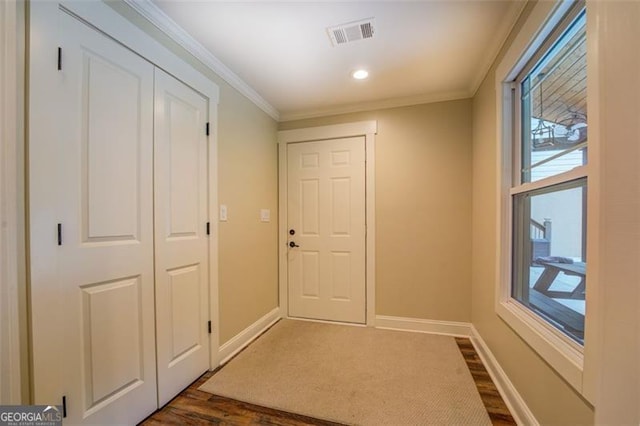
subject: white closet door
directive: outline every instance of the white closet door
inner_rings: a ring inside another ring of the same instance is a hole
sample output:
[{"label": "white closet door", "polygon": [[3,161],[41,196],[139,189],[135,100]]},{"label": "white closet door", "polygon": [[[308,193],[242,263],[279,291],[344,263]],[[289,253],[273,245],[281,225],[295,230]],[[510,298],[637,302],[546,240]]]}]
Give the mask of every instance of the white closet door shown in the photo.
[{"label": "white closet door", "polygon": [[[56,281],[41,283],[33,290],[41,299],[52,289],[62,304],[33,313],[34,329],[47,330],[49,318],[59,316],[61,328],[54,331],[52,338],[62,339],[62,353],[58,365],[51,353],[34,351],[34,364],[38,364],[35,391],[41,403],[60,403],[59,398],[49,401],[50,395],[38,395],[40,383],[47,381],[48,370],[60,369],[59,379],[62,393],[66,398],[68,424],[135,424],[157,408],[154,322],[152,161],[153,135],[153,66],[124,47],[65,13],[59,11],[63,69],[57,71],[52,66],[51,71],[60,75],[55,92],[59,94],[58,107],[49,113],[56,115],[62,127],[60,138],[53,137],[47,142],[57,145],[58,159],[51,158],[57,165],[59,175],[46,175],[31,169],[32,185],[58,191],[57,207],[61,230],[58,252],[58,272]],[[32,212],[32,220],[38,221],[38,212]],[[36,269],[40,259],[31,259]]]},{"label": "white closet door", "polygon": [[159,69],[156,69],[155,91],[155,226],[156,284],[156,318],[158,373],[158,402],[161,407],[209,368],[208,299],[208,239],[207,235],[208,207],[208,139],[206,133],[208,102],[202,95]]}]

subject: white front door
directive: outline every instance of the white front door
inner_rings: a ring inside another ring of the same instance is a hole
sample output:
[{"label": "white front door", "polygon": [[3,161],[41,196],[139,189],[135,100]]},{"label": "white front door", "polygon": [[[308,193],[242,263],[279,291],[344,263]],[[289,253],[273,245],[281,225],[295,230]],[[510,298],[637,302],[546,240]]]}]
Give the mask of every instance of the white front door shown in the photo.
[{"label": "white front door", "polygon": [[289,144],[287,148],[288,168],[287,178],[288,186],[288,291],[289,315],[294,317],[358,323],[365,323],[366,318],[365,269],[365,208],[365,137],[339,139]]},{"label": "white front door", "polygon": [[155,88],[155,233],[156,319],[158,374],[158,402],[161,407],[209,368],[208,299],[209,276],[208,263],[208,139],[206,133],[209,101],[200,94],[160,69],[156,69]]},{"label": "white front door", "polygon": [[[32,308],[35,401],[41,404],[60,404],[60,398],[65,396],[68,424],[136,424],[157,408],[154,309],[152,154],[153,142],[153,66],[127,49],[64,12],[60,11],[61,70],[55,70],[55,62],[46,71],[57,77],[51,91],[57,96],[57,105],[49,111],[63,127],[59,134],[52,132],[47,142],[54,145],[57,156],[49,158],[50,170],[30,169],[33,196],[47,190],[57,195],[54,204],[46,206],[38,199],[31,199],[38,207],[31,212],[32,228],[53,209],[58,223],[46,224],[50,233],[31,235],[33,274],[38,277],[34,282]],[[48,277],[37,276],[50,260],[38,257],[40,245],[56,246],[57,266]],[[31,115],[30,120],[41,120],[39,116]],[[57,241],[53,238],[58,227]]]}]

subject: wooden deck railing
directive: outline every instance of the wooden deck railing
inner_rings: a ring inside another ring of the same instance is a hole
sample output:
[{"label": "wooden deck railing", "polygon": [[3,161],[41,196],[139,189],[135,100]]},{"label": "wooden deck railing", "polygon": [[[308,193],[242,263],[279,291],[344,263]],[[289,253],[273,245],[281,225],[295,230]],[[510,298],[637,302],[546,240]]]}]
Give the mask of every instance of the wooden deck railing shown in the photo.
[{"label": "wooden deck railing", "polygon": [[545,218],[543,224],[533,219],[530,219],[531,229],[530,238],[533,240],[544,240],[551,241],[551,220]]},{"label": "wooden deck railing", "polygon": [[539,257],[546,257],[550,255],[551,249],[551,220],[546,218],[545,218],[543,224],[533,219],[530,219],[530,223],[531,257],[531,261],[535,263],[535,259]]}]

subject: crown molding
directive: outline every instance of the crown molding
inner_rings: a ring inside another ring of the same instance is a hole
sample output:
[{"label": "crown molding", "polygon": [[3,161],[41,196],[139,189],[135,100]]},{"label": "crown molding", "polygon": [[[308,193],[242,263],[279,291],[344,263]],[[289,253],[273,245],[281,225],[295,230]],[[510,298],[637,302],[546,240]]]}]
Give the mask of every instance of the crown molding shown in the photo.
[{"label": "crown molding", "polygon": [[191,54],[218,75],[230,85],[250,100],[258,107],[275,120],[280,121],[280,115],[278,110],[274,107],[201,44],[197,41],[150,0],[123,0],[127,5],[137,12],[144,18]]},{"label": "crown molding", "polygon": [[488,48],[486,50],[487,54],[483,57],[485,58],[478,70],[469,87],[469,92],[473,97],[484,80],[491,67],[495,62],[507,39],[517,22],[518,18],[524,9],[527,3],[526,1],[514,0],[512,3]]},{"label": "crown molding", "polygon": [[378,101],[364,102],[321,108],[281,113],[258,93],[166,14],[150,0],[123,0],[126,4],[210,69],[276,121],[282,122],[333,115],[368,111],[469,98],[474,95],[493,64],[526,4],[526,1],[514,0],[496,36],[487,50],[486,58],[473,80],[468,90],[388,99]]},{"label": "crown molding", "polygon": [[386,99],[378,101],[372,101],[341,105],[334,107],[328,107],[296,112],[281,112],[279,121],[282,122],[335,115],[401,107],[440,102],[466,99],[472,97],[473,93],[466,91],[454,91],[434,94],[425,94],[413,96]]}]

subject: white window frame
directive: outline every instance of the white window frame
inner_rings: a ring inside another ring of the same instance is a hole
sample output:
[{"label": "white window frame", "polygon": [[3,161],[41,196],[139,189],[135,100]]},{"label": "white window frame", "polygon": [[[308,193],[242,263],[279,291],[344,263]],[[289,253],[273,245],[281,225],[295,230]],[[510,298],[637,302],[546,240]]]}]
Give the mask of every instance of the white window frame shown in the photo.
[{"label": "white window frame", "polygon": [[[498,183],[497,229],[498,253],[496,267],[496,275],[498,282],[496,286],[495,307],[497,314],[568,383],[588,400],[593,401],[595,382],[590,374],[585,374],[585,365],[591,368],[592,363],[584,360],[591,357],[589,342],[594,340],[595,324],[592,306],[587,299],[588,312],[585,318],[585,343],[583,347],[532,311],[511,297],[512,271],[512,229],[513,195],[543,187],[588,176],[589,165],[581,166],[564,173],[533,182],[520,184],[519,164],[514,164],[514,150],[520,150],[516,127],[519,127],[519,90],[514,83],[518,75],[551,34],[574,3],[573,1],[558,0],[546,2],[537,2],[496,69],[496,99],[498,154]],[[588,221],[592,222],[591,215],[595,201],[591,200],[592,190],[588,184]],[[587,223],[587,253],[591,252],[593,240],[590,230],[594,225]],[[589,291],[595,293],[596,280],[589,275]],[[594,52],[590,46],[588,37],[588,61],[592,62]],[[593,102],[591,95],[592,91],[588,88],[589,104]],[[588,20],[587,32],[593,31]],[[590,147],[594,139],[590,131]]]}]

